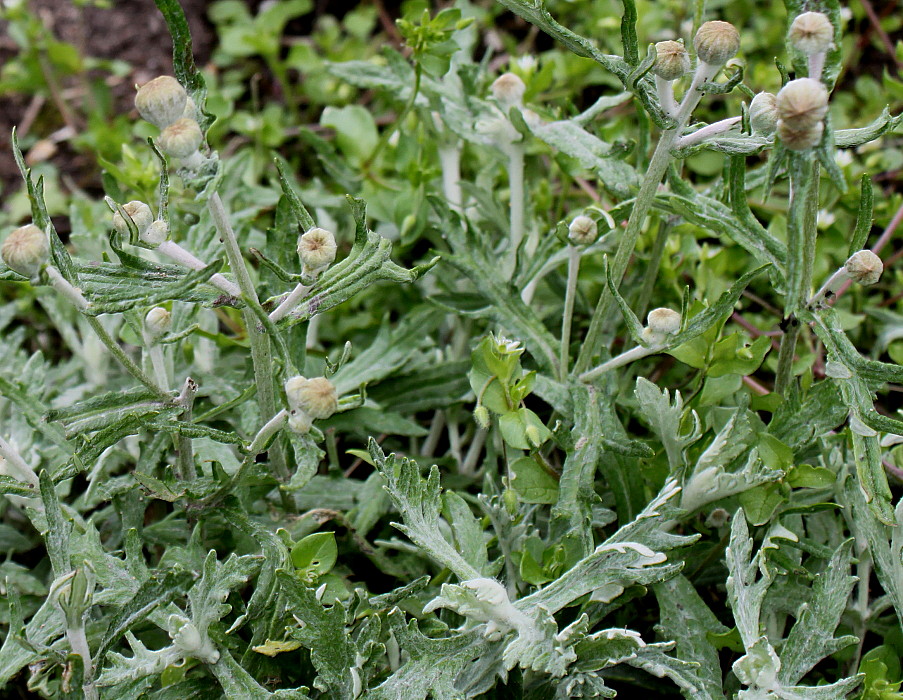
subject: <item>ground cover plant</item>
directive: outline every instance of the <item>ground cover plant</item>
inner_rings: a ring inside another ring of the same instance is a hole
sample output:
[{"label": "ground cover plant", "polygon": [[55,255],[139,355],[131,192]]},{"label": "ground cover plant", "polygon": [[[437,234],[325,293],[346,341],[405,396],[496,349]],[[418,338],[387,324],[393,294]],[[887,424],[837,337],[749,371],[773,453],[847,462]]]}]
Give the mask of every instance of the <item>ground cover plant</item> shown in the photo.
[{"label": "ground cover plant", "polygon": [[[847,77],[865,25],[894,30],[831,1],[781,3],[762,15],[713,3],[600,3],[588,15],[562,3],[516,0],[438,8],[411,2],[393,24],[379,5],[320,20],[307,40],[285,43],[287,28],[312,12],[307,0],[249,5],[221,0],[208,13],[221,41],[204,71],[195,65],[185,12],[176,0],[154,0],[173,37],[173,73],[144,82],[113,128],[88,119],[79,147],[97,154],[97,195],[72,186],[40,156],[40,136],[9,140],[23,183],[4,208],[0,274],[0,623],[0,685],[8,695],[59,698],[560,698],[585,697],[900,698],[903,607],[903,470],[897,394],[903,381],[903,341],[893,237],[903,211],[894,183],[899,166],[900,84],[892,75]],[[51,95],[61,95],[41,54],[54,46],[22,5],[10,3],[4,14]],[[258,70],[272,81],[260,100]]]}]

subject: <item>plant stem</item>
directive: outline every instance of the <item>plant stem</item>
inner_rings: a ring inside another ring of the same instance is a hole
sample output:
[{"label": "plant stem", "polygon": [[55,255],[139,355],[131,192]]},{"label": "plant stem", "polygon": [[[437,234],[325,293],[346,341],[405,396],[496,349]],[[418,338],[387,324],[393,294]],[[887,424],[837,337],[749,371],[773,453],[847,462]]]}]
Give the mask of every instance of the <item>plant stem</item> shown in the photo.
[{"label": "plant stem", "polygon": [[311,287],[306,286],[303,284],[299,283],[283,300],[269,316],[269,320],[275,323],[280,320],[297,306],[306,294],[310,291]]},{"label": "plant stem", "polygon": [[162,347],[156,343],[148,346],[148,353],[157,383],[164,388],[168,388],[170,384],[166,369],[166,365]]},{"label": "plant stem", "polygon": [[[177,263],[189,269],[197,270],[206,267],[205,263],[183,248],[175,242],[166,240],[160,243],[156,250],[165,255]],[[208,282],[231,296],[236,297],[241,297],[241,289],[234,283],[228,280],[220,273],[213,274]]]},{"label": "plant stem", "polygon": [[482,429],[477,429],[466,454],[464,461],[461,465],[460,474],[470,475],[474,474],[476,469],[477,464],[488,434],[488,430]]},{"label": "plant stem", "polygon": [[568,375],[569,355],[571,332],[581,252],[577,246],[568,245],[568,269],[564,311],[562,321],[559,376],[561,381],[565,381]]},{"label": "plant stem", "polygon": [[364,171],[369,171],[371,167],[394,134],[403,123],[405,119],[414,106],[420,89],[422,74],[422,69],[419,63],[415,63],[414,67],[415,73],[415,80],[412,93],[408,101],[404,106],[401,112],[386,131],[382,135],[372,153],[363,166]]},{"label": "plant stem", "polygon": [[790,201],[787,226],[788,261],[798,261],[796,266],[788,265],[788,292],[785,313],[787,328],[781,342],[775,379],[775,393],[784,394],[792,379],[792,366],[801,326],[795,315],[807,302],[811,288],[816,244],[816,224],[819,190],[819,166],[812,151],[791,156],[790,177]]},{"label": "plant stem", "polygon": [[131,375],[141,383],[160,397],[168,401],[172,398],[169,392],[159,386],[151,379],[143,371],[122,349],[114,339],[109,335],[100,322],[98,318],[91,316],[84,316],[102,342]]},{"label": "plant stem", "polygon": [[[273,415],[276,411],[272,353],[269,338],[258,326],[255,314],[249,307],[241,311],[250,343],[259,408],[262,416]],[[223,203],[218,193],[214,192],[208,200],[208,206],[219,234],[223,242],[229,263],[246,304],[260,308],[259,300]],[[277,442],[270,451],[271,460],[280,480],[287,481],[290,475],[281,446]]]},{"label": "plant stem", "polygon": [[[677,123],[674,128],[663,132],[647,168],[645,177],[637,194],[625,231],[621,237],[610,269],[612,280],[620,285],[660,183],[671,163],[671,152],[702,95],[698,87],[712,78],[712,71],[704,63],[697,70],[692,83],[681,103],[676,119]],[[583,344],[575,366],[575,371],[579,373],[587,368],[597,350],[601,333],[607,317],[612,298],[609,290],[605,286],[595,309]]]},{"label": "plant stem", "polygon": [[4,459],[15,474],[15,478],[21,481],[24,481],[36,487],[39,487],[39,480],[37,475],[34,471],[24,460],[18,452],[0,436],[0,456]]},{"label": "plant stem", "polygon": [[85,311],[89,306],[89,304],[82,294],[80,290],[72,285],[69,281],[65,279],[57,268],[52,265],[47,265],[45,271],[53,288],[64,297],[80,311]]},{"label": "plant stem", "polygon": [[[177,476],[180,480],[192,480],[196,475],[193,456],[192,438],[179,434],[177,446],[178,451]],[[193,406],[198,387],[198,385],[191,377],[187,377],[178,401],[185,408],[180,419],[187,423],[192,423]]]},{"label": "plant stem", "polygon": [[459,146],[449,144],[439,145],[439,157],[442,174],[443,192],[452,210],[460,213],[462,206],[462,193],[460,185],[461,176],[460,171],[460,165],[461,151]]},{"label": "plant stem", "polygon": [[653,294],[655,284],[661,265],[668,236],[673,228],[673,220],[661,220],[645,274],[643,284],[636,302],[636,313],[641,318],[645,315]]},{"label": "plant stem", "polygon": [[592,381],[606,372],[643,358],[651,354],[657,353],[661,349],[649,348],[639,345],[605,362],[593,369],[580,375],[579,380],[587,383]]},{"label": "plant stem", "polygon": [[522,243],[524,235],[524,151],[522,146],[518,144],[512,144],[505,149],[508,156],[508,175],[510,198],[510,234],[509,243],[510,249],[508,267],[509,276],[513,276],[516,268],[518,250]]},{"label": "plant stem", "polygon": [[80,627],[67,627],[67,636],[72,652],[80,656],[83,662],[83,692],[86,700],[97,700],[98,696],[97,690],[93,680],[93,664],[89,647],[86,636],[84,626]]}]

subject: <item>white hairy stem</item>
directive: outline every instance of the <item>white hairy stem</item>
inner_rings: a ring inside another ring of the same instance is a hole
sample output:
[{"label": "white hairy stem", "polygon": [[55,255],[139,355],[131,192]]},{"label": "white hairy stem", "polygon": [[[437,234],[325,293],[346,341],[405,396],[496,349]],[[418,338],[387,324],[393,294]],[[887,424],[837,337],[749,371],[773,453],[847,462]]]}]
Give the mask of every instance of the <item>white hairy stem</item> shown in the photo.
[{"label": "white hairy stem", "polygon": [[59,270],[54,265],[47,265],[45,271],[49,279],[51,285],[63,296],[75,306],[78,310],[83,311],[89,307],[89,304],[79,289],[75,287],[63,277]]},{"label": "white hairy stem", "polygon": [[832,274],[815,294],[807,301],[806,306],[811,308],[823,300],[829,295],[837,291],[849,277],[845,268],[841,267]]},{"label": "white hairy stem", "polygon": [[808,77],[814,80],[820,80],[823,71],[826,58],[826,52],[819,52],[808,56]]},{"label": "white hairy stem", "polygon": [[93,680],[94,672],[90,650],[83,625],[82,627],[71,627],[67,628],[67,636],[72,652],[82,658],[84,670],[82,689],[86,700],[96,700],[99,696]]},{"label": "white hairy stem", "polygon": [[655,74],[655,84],[660,103],[666,114],[672,118],[676,118],[678,113],[678,107],[674,95],[673,86],[673,82],[665,79]]},{"label": "white hairy stem", "polygon": [[13,472],[12,474],[17,480],[25,482],[37,487],[39,486],[39,480],[37,475],[32,468],[28,465],[15,448],[14,448],[0,436],[0,457],[6,460],[7,466]]},{"label": "white hairy stem", "polygon": [[[190,269],[198,270],[208,266],[202,261],[173,241],[168,240],[160,243],[156,250],[168,257],[178,264]],[[219,272],[211,276],[209,282],[231,296],[236,297],[241,297],[241,290],[238,285],[228,280]]]},{"label": "white hairy stem", "polygon": [[741,117],[738,116],[724,119],[701,128],[692,133],[682,137],[678,140],[677,147],[682,148],[694,145],[702,142],[706,139],[726,132],[741,121]]},{"label": "white hairy stem", "polygon": [[269,320],[275,323],[280,320],[297,307],[307,293],[310,291],[311,287],[307,286],[300,282],[269,315]]},{"label": "white hairy stem", "polygon": [[628,364],[660,351],[663,347],[651,347],[637,346],[633,348],[580,375],[579,379],[583,382],[590,382],[609,371]]}]

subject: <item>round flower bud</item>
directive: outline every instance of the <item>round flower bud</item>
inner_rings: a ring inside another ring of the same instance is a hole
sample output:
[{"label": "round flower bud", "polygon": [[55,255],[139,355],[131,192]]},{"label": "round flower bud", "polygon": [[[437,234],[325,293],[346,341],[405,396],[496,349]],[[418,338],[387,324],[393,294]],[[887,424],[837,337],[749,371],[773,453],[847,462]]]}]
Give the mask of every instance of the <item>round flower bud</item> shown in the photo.
[{"label": "round flower bud", "polygon": [[803,54],[810,55],[827,52],[833,45],[834,28],[827,16],[819,12],[806,12],[797,16],[792,23],[789,32],[789,39],[792,46]]},{"label": "round flower bud", "polygon": [[526,86],[521,78],[515,74],[509,72],[502,75],[493,82],[491,86],[493,97],[507,109],[513,106],[521,103],[526,90]]},{"label": "round flower bud", "polygon": [[759,92],[750,103],[749,110],[750,124],[754,132],[760,133],[766,135],[772,135],[776,131],[778,116],[775,95],[767,92]]},{"label": "round flower bud", "polygon": [[169,233],[168,224],[162,219],[158,219],[153,222],[141,236],[141,240],[145,243],[151,245],[156,246],[167,240]]},{"label": "round flower bud", "polygon": [[678,41],[669,40],[655,43],[656,59],[651,69],[654,74],[667,81],[672,81],[679,78],[689,71],[691,66],[689,54],[683,43]]},{"label": "round flower bud", "polygon": [[135,98],[135,105],[142,118],[160,128],[164,129],[182,117],[188,98],[187,92],[177,80],[170,76],[160,76],[148,82],[139,89]]},{"label": "round flower bud", "polygon": [[780,120],[778,122],[777,134],[784,146],[790,150],[797,151],[801,151],[815,147],[820,143],[824,130],[824,124],[819,122],[811,126],[800,129],[794,129],[788,125],[786,121]]},{"label": "round flower bud", "polygon": [[779,119],[785,122],[786,126],[792,130],[801,131],[823,121],[828,111],[828,93],[824,85],[819,81],[808,78],[801,78],[789,82],[779,91],[776,97],[776,106]]},{"label": "round flower bud", "polygon": [[883,271],[883,264],[880,258],[876,254],[869,250],[862,250],[855,253],[848,259],[844,265],[844,270],[852,281],[865,286],[873,285],[878,282]]},{"label": "round flower bud", "polygon": [[322,419],[330,417],[338,408],[338,399],[335,387],[329,380],[324,377],[308,379],[302,376],[296,376],[289,379],[284,386],[289,405],[294,409],[299,409],[307,414],[313,419]]},{"label": "round flower bud", "polygon": [[473,414],[475,421],[481,429],[485,430],[489,428],[491,424],[489,411],[485,406],[479,405],[474,410]]},{"label": "round flower bud", "polygon": [[182,159],[187,158],[195,153],[203,141],[203,135],[197,122],[190,118],[180,118],[165,128],[157,140],[157,144],[162,152],[169,156]]},{"label": "round flower bud", "polygon": [[337,246],[334,235],[330,231],[320,228],[313,228],[301,235],[298,241],[297,250],[303,264],[311,272],[318,271],[330,265],[336,258]]},{"label": "round flower bud", "polygon": [[596,240],[598,233],[598,228],[596,223],[592,218],[582,215],[575,218],[570,224],[568,230],[568,240],[574,245],[578,245],[583,246],[590,245]]},{"label": "round flower bud", "polygon": [[740,46],[740,38],[737,30],[732,24],[722,21],[710,21],[701,25],[694,38],[694,44],[699,60],[710,65],[720,66],[737,54]]},{"label": "round flower bud", "polygon": [[46,234],[34,224],[29,224],[14,230],[8,235],[0,249],[0,255],[7,266],[12,270],[23,276],[31,278],[37,275],[49,261],[50,250]]},{"label": "round flower bud", "polygon": [[[135,225],[139,234],[142,238],[154,221],[153,214],[149,206],[144,202],[133,200],[122,206],[122,210],[125,212]],[[113,213],[112,223],[115,230],[123,236],[129,236],[129,228],[126,221],[118,211]]]},{"label": "round flower bud", "polygon": [[144,321],[146,331],[151,339],[156,339],[168,332],[172,325],[171,313],[163,307],[155,307],[146,314]]},{"label": "round flower bud", "polygon": [[647,319],[647,326],[653,333],[665,335],[670,335],[679,331],[681,324],[681,315],[677,312],[667,308],[656,308],[649,312]]}]

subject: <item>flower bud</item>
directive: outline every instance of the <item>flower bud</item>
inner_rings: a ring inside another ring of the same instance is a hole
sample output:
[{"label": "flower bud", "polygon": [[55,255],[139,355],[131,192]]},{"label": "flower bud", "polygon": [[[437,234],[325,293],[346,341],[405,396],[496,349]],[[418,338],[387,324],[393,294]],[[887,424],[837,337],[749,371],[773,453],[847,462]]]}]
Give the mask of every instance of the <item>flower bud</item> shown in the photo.
[{"label": "flower bud", "polygon": [[156,246],[167,240],[169,233],[169,229],[167,223],[161,219],[157,219],[148,227],[144,234],[140,236],[141,240],[145,243],[151,245]]},{"label": "flower bud", "polygon": [[142,118],[160,128],[164,129],[182,117],[188,98],[187,92],[177,80],[170,76],[160,76],[148,82],[139,89],[135,98],[135,105]]},{"label": "flower bud", "polygon": [[694,38],[694,44],[699,60],[707,64],[717,66],[722,65],[736,54],[739,50],[740,42],[738,31],[732,24],[722,21],[710,21],[701,25]]},{"label": "flower bud", "polygon": [[681,77],[690,70],[690,59],[688,51],[682,42],[670,40],[655,43],[656,59],[651,69],[652,73],[668,81],[672,81]]},{"label": "flower bud", "polygon": [[[139,237],[143,237],[154,220],[153,214],[149,206],[144,202],[133,200],[122,206],[122,210],[125,212],[135,225],[137,229]],[[120,213],[117,211],[113,213],[112,223],[115,230],[123,236],[129,236],[129,228],[126,221]]]},{"label": "flower bud", "polygon": [[493,96],[506,110],[513,106],[521,104],[524,95],[526,90],[526,86],[521,78],[515,74],[509,72],[502,75],[492,83],[491,88]]},{"label": "flower bud", "polygon": [[883,271],[883,264],[880,258],[873,252],[869,250],[862,250],[853,254],[846,262],[844,266],[844,270],[852,281],[865,286],[875,285],[878,282]]},{"label": "flower bud", "polygon": [[8,267],[12,270],[23,276],[31,278],[37,275],[49,261],[50,250],[46,234],[34,224],[29,224],[12,231],[7,237],[0,249],[0,256]]},{"label": "flower bud", "polygon": [[480,428],[484,430],[488,430],[491,424],[489,411],[484,405],[478,405],[474,410],[473,414],[475,421]]},{"label": "flower bud", "polygon": [[819,81],[808,78],[801,78],[788,82],[778,93],[776,99],[776,106],[779,119],[785,122],[787,128],[797,131],[803,131],[823,121],[828,111],[828,93],[824,85]]},{"label": "flower bud", "polygon": [[815,147],[820,143],[824,130],[824,124],[820,122],[808,127],[801,129],[794,129],[789,126],[787,122],[780,120],[778,122],[777,134],[784,146],[790,150],[797,151],[801,151]]},{"label": "flower bud", "polygon": [[598,228],[596,222],[591,218],[584,215],[579,215],[570,224],[568,230],[568,240],[574,245],[585,246],[594,243],[598,234]]},{"label": "flower bud", "polygon": [[320,377],[309,379],[302,376],[296,376],[289,379],[285,385],[286,394],[289,405],[294,409],[299,409],[314,419],[322,419],[330,417],[338,409],[338,400],[335,387],[326,377]]},{"label": "flower bud", "polygon": [[749,110],[750,124],[754,132],[760,133],[766,135],[770,135],[774,134],[777,128],[778,115],[777,111],[775,95],[767,92],[759,92],[750,103]]},{"label": "flower bud", "polygon": [[827,52],[833,45],[834,28],[827,16],[819,12],[806,12],[794,18],[789,31],[789,41],[794,48],[806,55],[810,55]]},{"label": "flower bud", "polygon": [[330,231],[320,228],[313,228],[299,237],[297,250],[301,260],[308,272],[318,272],[327,267],[336,259],[337,246],[334,235]]},{"label": "flower bud", "polygon": [[535,447],[541,446],[543,441],[542,436],[538,428],[534,425],[530,424],[525,428],[525,435],[527,442]]},{"label": "flower bud", "polygon": [[197,122],[190,118],[180,118],[165,128],[157,140],[157,144],[162,152],[169,156],[181,159],[187,158],[196,152],[203,141],[203,135]]},{"label": "flower bud", "polygon": [[144,321],[146,333],[153,341],[169,331],[172,325],[171,313],[163,307],[155,307],[146,314]]},{"label": "flower bud", "polygon": [[653,333],[664,335],[671,335],[679,331],[681,324],[681,315],[677,312],[667,308],[656,308],[649,312],[647,319],[647,326]]}]

